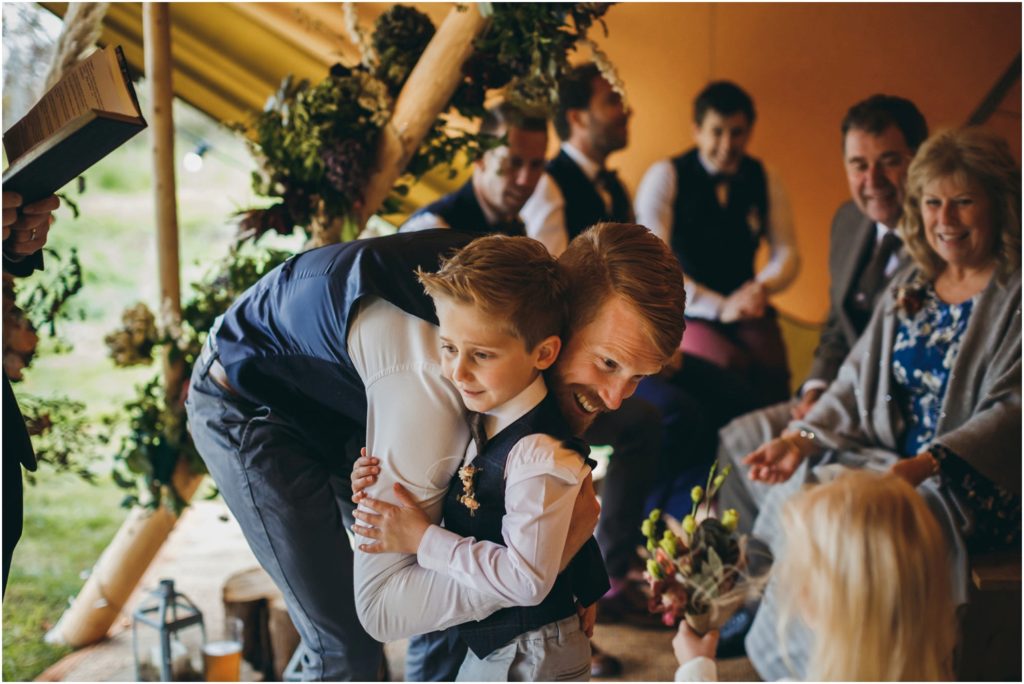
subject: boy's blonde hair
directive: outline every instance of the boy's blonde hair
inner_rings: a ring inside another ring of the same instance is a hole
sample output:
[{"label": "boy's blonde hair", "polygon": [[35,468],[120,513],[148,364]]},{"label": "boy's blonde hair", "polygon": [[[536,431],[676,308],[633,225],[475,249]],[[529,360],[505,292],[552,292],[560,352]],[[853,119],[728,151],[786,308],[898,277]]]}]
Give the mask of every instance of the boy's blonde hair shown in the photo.
[{"label": "boy's blonde hair", "polygon": [[565,287],[558,264],[541,243],[528,237],[513,237],[497,234],[475,239],[451,257],[443,261],[440,269],[434,274],[418,270],[417,275],[427,294],[436,301],[441,296],[460,303],[473,305],[486,315],[502,322],[505,332],[523,341],[528,350],[533,350],[539,342],[550,336],[562,334],[566,319]]},{"label": "boy's blonde hair", "polygon": [[905,480],[894,475],[852,470],[829,483],[812,487],[795,496],[784,508],[783,519],[787,545],[784,558],[777,571],[783,611],[780,631],[790,615],[797,612],[810,613],[815,640],[806,678],[810,680],[896,681],[903,680],[934,681],[952,679],[951,663],[956,628],[947,545],[936,520],[921,496]]}]

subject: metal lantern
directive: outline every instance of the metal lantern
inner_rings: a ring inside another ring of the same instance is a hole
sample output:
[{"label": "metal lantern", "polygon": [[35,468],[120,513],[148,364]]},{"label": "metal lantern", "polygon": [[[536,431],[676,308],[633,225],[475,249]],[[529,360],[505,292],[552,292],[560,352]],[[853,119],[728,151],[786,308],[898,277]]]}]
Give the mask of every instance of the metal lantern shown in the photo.
[{"label": "metal lantern", "polygon": [[206,638],[202,613],[187,597],[175,591],[173,580],[163,579],[133,613],[132,632],[136,679],[140,681],[200,681],[204,680],[202,651]]}]

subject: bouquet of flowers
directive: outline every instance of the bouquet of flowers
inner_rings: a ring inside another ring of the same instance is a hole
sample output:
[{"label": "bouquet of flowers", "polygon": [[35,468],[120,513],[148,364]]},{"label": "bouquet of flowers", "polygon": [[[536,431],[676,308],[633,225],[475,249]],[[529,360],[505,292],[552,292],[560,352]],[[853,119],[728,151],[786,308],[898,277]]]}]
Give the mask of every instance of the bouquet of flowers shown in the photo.
[{"label": "bouquet of flowers", "polygon": [[[733,509],[725,510],[720,519],[713,516],[712,501],[730,472],[729,466],[716,476],[717,463],[710,471],[706,487],[695,486],[690,494],[694,505],[681,524],[655,509],[643,523],[641,529],[647,539],[646,577],[651,591],[649,610],[661,614],[665,625],[674,626],[681,617],[700,635],[722,625],[745,602],[747,591],[745,576],[745,538],[735,532],[739,514]],[[697,522],[702,503],[704,507],[704,518]]]}]

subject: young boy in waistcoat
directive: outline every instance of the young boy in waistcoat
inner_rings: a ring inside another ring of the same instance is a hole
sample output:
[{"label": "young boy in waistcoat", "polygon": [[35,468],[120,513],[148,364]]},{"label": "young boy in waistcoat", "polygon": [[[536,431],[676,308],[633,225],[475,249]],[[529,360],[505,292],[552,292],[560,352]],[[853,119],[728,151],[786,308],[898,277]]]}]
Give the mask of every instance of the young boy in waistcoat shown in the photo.
[{"label": "young boy in waistcoat", "polygon": [[[483,620],[453,628],[470,649],[457,676],[459,681],[498,681],[589,680],[591,648],[581,622],[592,621],[594,602],[608,589],[607,575],[591,540],[561,574],[563,548],[576,496],[593,463],[586,458],[589,448],[573,436],[542,376],[558,356],[566,316],[563,287],[556,262],[540,243],[528,238],[494,235],[476,240],[447,261],[437,273],[417,273],[438,310],[444,375],[457,387],[468,410],[473,437],[443,505],[444,528],[431,524],[412,497],[398,485],[394,486],[400,507],[362,496],[360,509],[355,517],[373,527],[356,524],[355,533],[377,541],[359,546],[362,551],[415,553],[421,566],[507,600],[510,606]],[[577,601],[588,608],[580,618]]]}]

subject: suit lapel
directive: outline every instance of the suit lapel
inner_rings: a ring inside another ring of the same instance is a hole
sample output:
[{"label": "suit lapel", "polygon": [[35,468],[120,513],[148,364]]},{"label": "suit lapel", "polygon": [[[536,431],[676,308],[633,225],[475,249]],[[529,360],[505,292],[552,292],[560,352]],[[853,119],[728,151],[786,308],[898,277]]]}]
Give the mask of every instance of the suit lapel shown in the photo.
[{"label": "suit lapel", "polygon": [[874,247],[874,221],[862,215],[855,229],[851,231],[852,237],[848,246],[850,249],[845,250],[847,257],[838,263],[837,281],[839,285],[840,303],[846,302],[846,298],[850,296],[850,291],[856,284],[857,264],[862,263]]}]

